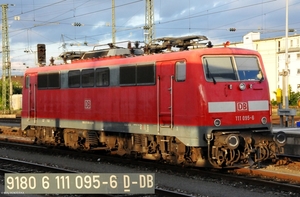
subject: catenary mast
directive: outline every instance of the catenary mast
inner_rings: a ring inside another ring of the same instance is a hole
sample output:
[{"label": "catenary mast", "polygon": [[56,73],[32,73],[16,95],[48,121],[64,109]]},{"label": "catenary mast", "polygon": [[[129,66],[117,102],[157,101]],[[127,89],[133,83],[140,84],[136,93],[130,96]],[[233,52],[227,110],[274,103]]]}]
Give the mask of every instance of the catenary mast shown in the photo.
[{"label": "catenary mast", "polygon": [[145,35],[145,45],[148,45],[152,43],[155,37],[154,22],[154,0],[146,0],[146,4],[145,21],[144,31]]},{"label": "catenary mast", "polygon": [[116,40],[116,35],[115,20],[115,0],[112,0],[112,44],[115,44]]},{"label": "catenary mast", "polygon": [[[11,71],[10,52],[10,48],[9,44],[7,14],[8,4],[2,4],[2,55],[2,103],[3,113],[10,113],[11,109],[12,85],[11,82]],[[9,95],[9,98],[6,97]]]}]

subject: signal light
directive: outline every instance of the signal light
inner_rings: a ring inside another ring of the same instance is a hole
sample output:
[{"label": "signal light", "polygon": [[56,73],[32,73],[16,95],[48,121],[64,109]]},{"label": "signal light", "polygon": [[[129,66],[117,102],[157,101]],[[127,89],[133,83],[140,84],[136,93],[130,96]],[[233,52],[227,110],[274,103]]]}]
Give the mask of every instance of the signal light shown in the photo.
[{"label": "signal light", "polygon": [[75,22],[71,24],[74,26],[83,26],[85,25],[79,22]]},{"label": "signal light", "polygon": [[229,28],[229,31],[236,31],[236,28]]},{"label": "signal light", "polygon": [[279,87],[276,91],[276,99],[277,103],[282,103],[282,91]]},{"label": "signal light", "polygon": [[46,48],[45,44],[37,44],[37,55],[38,63],[41,64],[45,64],[46,62]]}]

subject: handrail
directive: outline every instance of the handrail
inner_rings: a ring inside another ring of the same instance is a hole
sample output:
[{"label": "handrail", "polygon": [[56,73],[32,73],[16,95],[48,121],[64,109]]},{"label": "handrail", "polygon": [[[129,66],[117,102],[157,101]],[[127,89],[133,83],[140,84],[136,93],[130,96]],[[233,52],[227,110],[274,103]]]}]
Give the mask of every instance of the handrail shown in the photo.
[{"label": "handrail", "polygon": [[29,84],[28,93],[28,122],[30,119],[31,107],[30,103],[31,99],[30,101],[31,98],[30,96],[31,94],[31,84]]},{"label": "handrail", "polygon": [[160,103],[160,77],[158,74],[157,79],[157,130],[158,134],[160,131],[160,117],[159,119],[160,111],[160,105],[159,107]]},{"label": "handrail", "polygon": [[34,123],[36,123],[37,116],[36,113],[36,82],[34,85],[34,104],[33,102],[34,110]]},{"label": "handrail", "polygon": [[172,74],[171,79],[170,85],[171,83],[170,92],[170,96],[171,98],[170,100],[171,104],[170,102],[171,107],[170,105],[171,116],[170,123],[170,128],[173,129],[173,80],[174,76]]}]

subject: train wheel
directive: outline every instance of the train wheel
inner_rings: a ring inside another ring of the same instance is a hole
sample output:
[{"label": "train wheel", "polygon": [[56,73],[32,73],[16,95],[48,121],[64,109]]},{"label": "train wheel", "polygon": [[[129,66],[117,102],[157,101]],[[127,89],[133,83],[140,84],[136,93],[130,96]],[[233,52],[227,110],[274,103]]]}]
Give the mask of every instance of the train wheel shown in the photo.
[{"label": "train wheel", "polygon": [[270,142],[272,143],[269,143],[268,147],[269,153],[269,157],[274,158],[276,158],[276,146],[275,142]]},{"label": "train wheel", "polygon": [[222,148],[222,150],[218,151],[217,160],[217,164],[220,166],[222,166],[226,160],[227,150]]},{"label": "train wheel", "polygon": [[117,139],[118,147],[116,153],[121,156],[128,155],[132,154],[131,153],[132,147],[130,145],[130,140],[132,139],[128,138],[118,137]]},{"label": "train wheel", "polygon": [[236,152],[235,157],[232,163],[233,164],[237,162],[241,159],[241,154],[239,150],[235,150]]},{"label": "train wheel", "polygon": [[227,166],[231,165],[231,166],[233,165],[240,160],[240,155],[241,155],[239,150],[230,150],[229,148],[228,153],[229,151],[229,157],[226,163]]},{"label": "train wheel", "polygon": [[235,151],[230,149],[228,149],[228,153],[229,153],[227,156],[226,162],[226,166],[231,165],[235,157]]},{"label": "train wheel", "polygon": [[257,162],[262,161],[268,158],[269,158],[269,152],[268,148],[264,147],[266,146],[260,145],[256,147],[256,149],[255,160],[253,161]]}]

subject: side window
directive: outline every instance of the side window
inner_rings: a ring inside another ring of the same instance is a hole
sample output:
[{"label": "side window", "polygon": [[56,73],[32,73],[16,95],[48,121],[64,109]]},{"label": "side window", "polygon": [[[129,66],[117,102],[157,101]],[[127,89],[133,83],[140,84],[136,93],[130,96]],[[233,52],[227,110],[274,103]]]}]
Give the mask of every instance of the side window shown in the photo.
[{"label": "side window", "polygon": [[136,66],[122,66],[124,67],[120,67],[120,85],[136,85]]},{"label": "side window", "polygon": [[120,67],[120,85],[144,85],[155,84],[155,68],[154,64],[146,64],[144,65],[130,66],[126,66]]},{"label": "side window", "polygon": [[94,69],[86,69],[81,71],[81,75],[82,87],[93,87],[94,85]]},{"label": "side window", "polygon": [[108,86],[109,86],[109,69],[107,68],[98,68],[97,70],[96,68],[95,75],[95,82],[97,87]]},{"label": "side window", "polygon": [[69,71],[68,76],[68,84],[70,88],[75,88],[80,87],[80,71],[78,70],[72,70],[74,71]]},{"label": "side window", "polygon": [[58,73],[49,73],[48,76],[48,88],[60,88],[60,74]]},{"label": "side window", "polygon": [[27,75],[25,79],[25,87],[28,88],[30,87],[30,77]]},{"label": "side window", "polygon": [[176,81],[178,82],[182,82],[186,80],[186,62],[182,61],[183,62],[176,62]]},{"label": "side window", "polygon": [[138,65],[137,68],[137,83],[138,85],[149,84],[154,84],[155,82],[155,69],[154,65]]},{"label": "side window", "polygon": [[60,88],[60,75],[57,71],[56,73],[39,73],[38,76],[38,89],[49,89]]},{"label": "side window", "polygon": [[38,83],[37,81],[38,85],[38,89],[47,89],[48,85],[47,82],[48,84],[47,80],[48,82],[47,75],[46,73],[41,73],[43,74],[38,74]]}]

